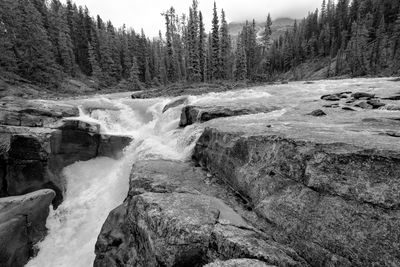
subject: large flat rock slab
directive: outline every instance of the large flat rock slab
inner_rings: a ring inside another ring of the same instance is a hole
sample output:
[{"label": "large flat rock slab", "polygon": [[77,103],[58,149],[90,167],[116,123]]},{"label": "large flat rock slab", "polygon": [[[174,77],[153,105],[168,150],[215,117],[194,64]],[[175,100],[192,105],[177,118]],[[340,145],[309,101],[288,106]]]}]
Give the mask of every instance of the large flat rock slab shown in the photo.
[{"label": "large flat rock slab", "polygon": [[386,111],[366,110],[352,116],[341,110],[329,111],[327,116],[319,117],[305,115],[319,104],[312,102],[307,107],[295,106],[290,109],[252,117],[223,119],[207,122],[205,131],[197,143],[193,158],[198,164],[229,184],[244,196],[250,199],[255,211],[269,222],[266,227],[276,226],[275,239],[291,246],[313,266],[325,266],[331,264],[343,266],[399,266],[400,214],[400,144],[397,139],[384,133],[399,130],[400,122],[387,118],[397,115]]},{"label": "large flat rock slab", "polygon": [[278,266],[307,266],[307,263],[303,260],[290,248],[283,246],[269,238],[243,219],[231,206],[227,205],[224,198],[228,198],[228,191],[221,186],[205,183],[208,179],[207,174],[187,163],[159,160],[157,161],[142,161],[135,164],[131,174],[129,196],[123,204],[111,212],[101,231],[96,246],[96,255],[95,266],[202,266],[217,259],[224,260],[239,258],[255,258],[262,262]]},{"label": "large flat rock slab", "polygon": [[62,196],[65,190],[65,182],[61,172],[63,168],[78,161],[84,161],[92,159],[96,157],[109,157],[119,159],[122,155],[123,149],[129,145],[132,140],[130,136],[110,135],[100,133],[100,126],[98,123],[83,121],[76,119],[63,119],[52,125],[52,128],[38,127],[0,126],[0,196],[8,196],[24,194],[46,188],[54,190],[57,194],[54,200],[55,207],[62,202]]},{"label": "large flat rock slab", "polygon": [[32,127],[48,127],[59,120],[66,117],[75,117],[79,116],[79,111],[76,106],[48,100],[44,101],[38,100],[18,100],[13,101],[0,101],[0,124],[3,125],[19,126]]},{"label": "large flat rock slab", "polygon": [[251,106],[247,105],[236,104],[232,105],[216,105],[208,106],[204,105],[198,106],[191,106],[193,105],[186,106],[182,109],[181,116],[179,124],[180,127],[184,127],[193,124],[197,122],[205,122],[213,119],[220,118],[238,116],[254,114],[261,113],[267,113],[278,109],[278,107],[271,106],[253,105]]},{"label": "large flat rock slab", "polygon": [[49,212],[49,207],[55,195],[54,191],[47,189],[34,192],[27,195],[3,198],[0,198],[0,265],[7,267],[14,267],[24,266],[27,262],[35,253],[33,246],[45,237],[47,231],[46,222]]}]

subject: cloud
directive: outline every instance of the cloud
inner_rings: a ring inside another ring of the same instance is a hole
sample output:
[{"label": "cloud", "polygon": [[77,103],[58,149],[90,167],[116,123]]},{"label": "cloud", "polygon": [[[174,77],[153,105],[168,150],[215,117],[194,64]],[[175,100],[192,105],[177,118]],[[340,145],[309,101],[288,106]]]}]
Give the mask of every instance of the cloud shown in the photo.
[{"label": "cloud", "polygon": [[[116,0],[110,1],[88,0],[74,0],[78,5],[87,6],[90,11],[92,16],[100,15],[105,20],[111,20],[116,27],[120,27],[125,23],[127,27],[131,27],[138,31],[142,28],[148,36],[157,36],[159,30],[164,30],[164,20],[161,13],[173,5],[178,14],[187,13],[192,0]],[[303,18],[309,11],[313,11],[320,6],[322,0],[245,0],[217,0],[217,7],[219,11],[223,8],[226,13],[228,21],[240,21],[248,19],[264,20],[269,12],[273,19],[284,17],[297,18]],[[203,14],[206,27],[209,28],[211,23],[213,4],[214,0],[199,0],[199,8]]]}]

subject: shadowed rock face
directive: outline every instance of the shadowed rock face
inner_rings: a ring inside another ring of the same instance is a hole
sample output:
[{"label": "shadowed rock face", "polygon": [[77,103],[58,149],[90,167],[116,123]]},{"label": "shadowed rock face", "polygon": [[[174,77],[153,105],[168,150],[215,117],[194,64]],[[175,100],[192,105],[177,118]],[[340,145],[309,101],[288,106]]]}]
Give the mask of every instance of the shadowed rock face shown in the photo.
[{"label": "shadowed rock face", "polygon": [[187,106],[182,109],[181,118],[179,124],[180,127],[184,127],[192,124],[198,122],[205,122],[213,119],[227,117],[246,115],[253,114],[262,113],[266,113],[271,112],[279,108],[273,106],[269,107],[261,106],[244,106],[236,105],[234,106]]},{"label": "shadowed rock face", "polygon": [[[216,122],[204,132],[196,146],[193,158],[201,166],[225,181],[250,200],[255,211],[269,223],[266,228],[274,227],[276,240],[289,245],[293,248],[313,266],[369,266],[373,265],[392,266],[399,265],[400,215],[400,150],[385,150],[387,138],[377,138],[372,146],[380,146],[380,150],[372,148],[371,143],[364,146],[335,142],[335,132],[328,133],[333,136],[328,140],[320,133],[323,129],[314,125],[312,129],[302,128],[300,124],[293,128],[281,128],[281,124],[288,126],[295,123],[284,117],[268,130],[261,130],[262,123],[255,129],[244,128],[243,125],[233,125],[228,122]],[[360,144],[368,140],[358,140]]]},{"label": "shadowed rock face", "polygon": [[0,266],[11,266],[15,267],[24,266],[27,262],[29,258],[35,255],[35,251],[32,249],[32,245],[35,244],[44,238],[47,232],[46,221],[49,211],[49,206],[55,195],[54,191],[47,189],[25,195],[13,197],[0,198]]},{"label": "shadowed rock face", "polygon": [[62,200],[62,195],[65,190],[65,183],[60,174],[63,168],[77,161],[85,161],[100,156],[104,156],[116,158],[120,157],[123,149],[133,140],[126,136],[116,136],[100,134],[100,125],[90,122],[86,122],[75,119],[64,119],[66,117],[79,116],[79,110],[75,106],[49,101],[13,101],[9,102],[1,102],[0,115],[0,196],[8,196],[24,194],[45,188],[53,189],[56,193],[53,205],[58,206]]},{"label": "shadowed rock face", "polygon": [[96,245],[96,258],[94,266],[202,266],[217,259],[225,260],[244,257],[253,258],[278,266],[308,266],[305,262],[292,250],[275,242],[249,224],[234,210],[223,201],[228,202],[240,210],[240,204],[232,202],[234,198],[228,198],[229,192],[221,186],[216,184],[206,184],[207,177],[204,172],[186,163],[157,160],[137,162],[134,167],[131,175],[129,195],[124,204],[112,211],[102,229]]},{"label": "shadowed rock face", "polygon": [[62,196],[65,189],[65,182],[61,174],[63,168],[78,161],[85,161],[100,156],[104,156],[116,158],[120,157],[122,150],[133,140],[129,137],[125,136],[120,136],[104,135],[99,133],[100,128],[98,124],[84,122],[68,119],[55,129],[45,128],[39,128],[34,131],[28,128],[22,127],[2,127],[0,133],[2,140],[1,153],[4,159],[3,168],[2,195],[17,195],[24,194],[45,188],[53,189],[57,194],[53,205],[58,206],[62,201]]}]

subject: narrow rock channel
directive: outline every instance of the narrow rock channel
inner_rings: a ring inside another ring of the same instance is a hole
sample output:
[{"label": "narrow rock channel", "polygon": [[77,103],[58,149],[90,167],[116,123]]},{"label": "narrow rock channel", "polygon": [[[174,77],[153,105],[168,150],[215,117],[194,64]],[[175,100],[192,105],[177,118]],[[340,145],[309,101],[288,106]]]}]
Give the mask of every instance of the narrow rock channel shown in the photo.
[{"label": "narrow rock channel", "polygon": [[[382,99],[396,88],[384,88],[388,84],[382,79],[350,80],[339,84],[326,80],[320,84],[264,87],[181,98],[133,99],[110,96],[64,102],[81,108],[79,116],[65,120],[61,126],[51,126],[40,136],[41,140],[48,140],[46,136],[57,137],[57,142],[50,142],[50,152],[39,142],[27,156],[40,162],[46,167],[53,157],[72,160],[57,177],[59,192],[46,191],[50,197],[60,194],[57,210],[51,209],[46,225],[48,234],[28,255],[33,256],[27,266],[155,266],[234,266],[239,263],[255,266],[398,266],[399,262],[399,177],[400,147],[395,135],[386,134],[398,131],[400,112],[386,109],[360,109],[350,112],[343,109],[324,108],[325,116],[310,116],[311,111],[323,108],[326,102],[321,96],[351,90],[357,93],[373,83],[375,88],[371,93]],[[66,151],[63,144],[73,136],[82,136]],[[25,140],[7,128],[12,142],[21,142]],[[20,160],[23,154],[20,150],[11,149],[10,155]],[[32,191],[49,187],[36,181]],[[13,181],[7,172],[5,185],[9,187]],[[385,100],[386,105],[396,105],[396,100]],[[86,153],[74,156],[75,148]],[[41,237],[45,235],[44,227],[39,224]],[[7,198],[15,204],[22,201]],[[35,141],[36,135],[30,135]]]}]

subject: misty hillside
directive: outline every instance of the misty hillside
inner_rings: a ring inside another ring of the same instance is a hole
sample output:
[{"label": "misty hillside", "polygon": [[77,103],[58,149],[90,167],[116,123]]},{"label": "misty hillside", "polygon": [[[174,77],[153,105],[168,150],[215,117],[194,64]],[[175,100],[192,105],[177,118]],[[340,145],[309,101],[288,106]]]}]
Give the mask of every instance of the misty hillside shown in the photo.
[{"label": "misty hillside", "polygon": [[[279,18],[275,20],[274,19],[271,29],[272,30],[271,39],[274,40],[278,39],[287,29],[292,29],[294,24],[295,20],[290,18]],[[232,22],[228,24],[228,28],[229,32],[233,38],[235,41],[238,35],[242,30],[246,23],[247,22]],[[260,38],[264,30],[265,25],[264,21],[260,22],[262,21],[257,22],[256,20],[256,26],[257,38]],[[251,23],[251,21],[248,22]]]}]

